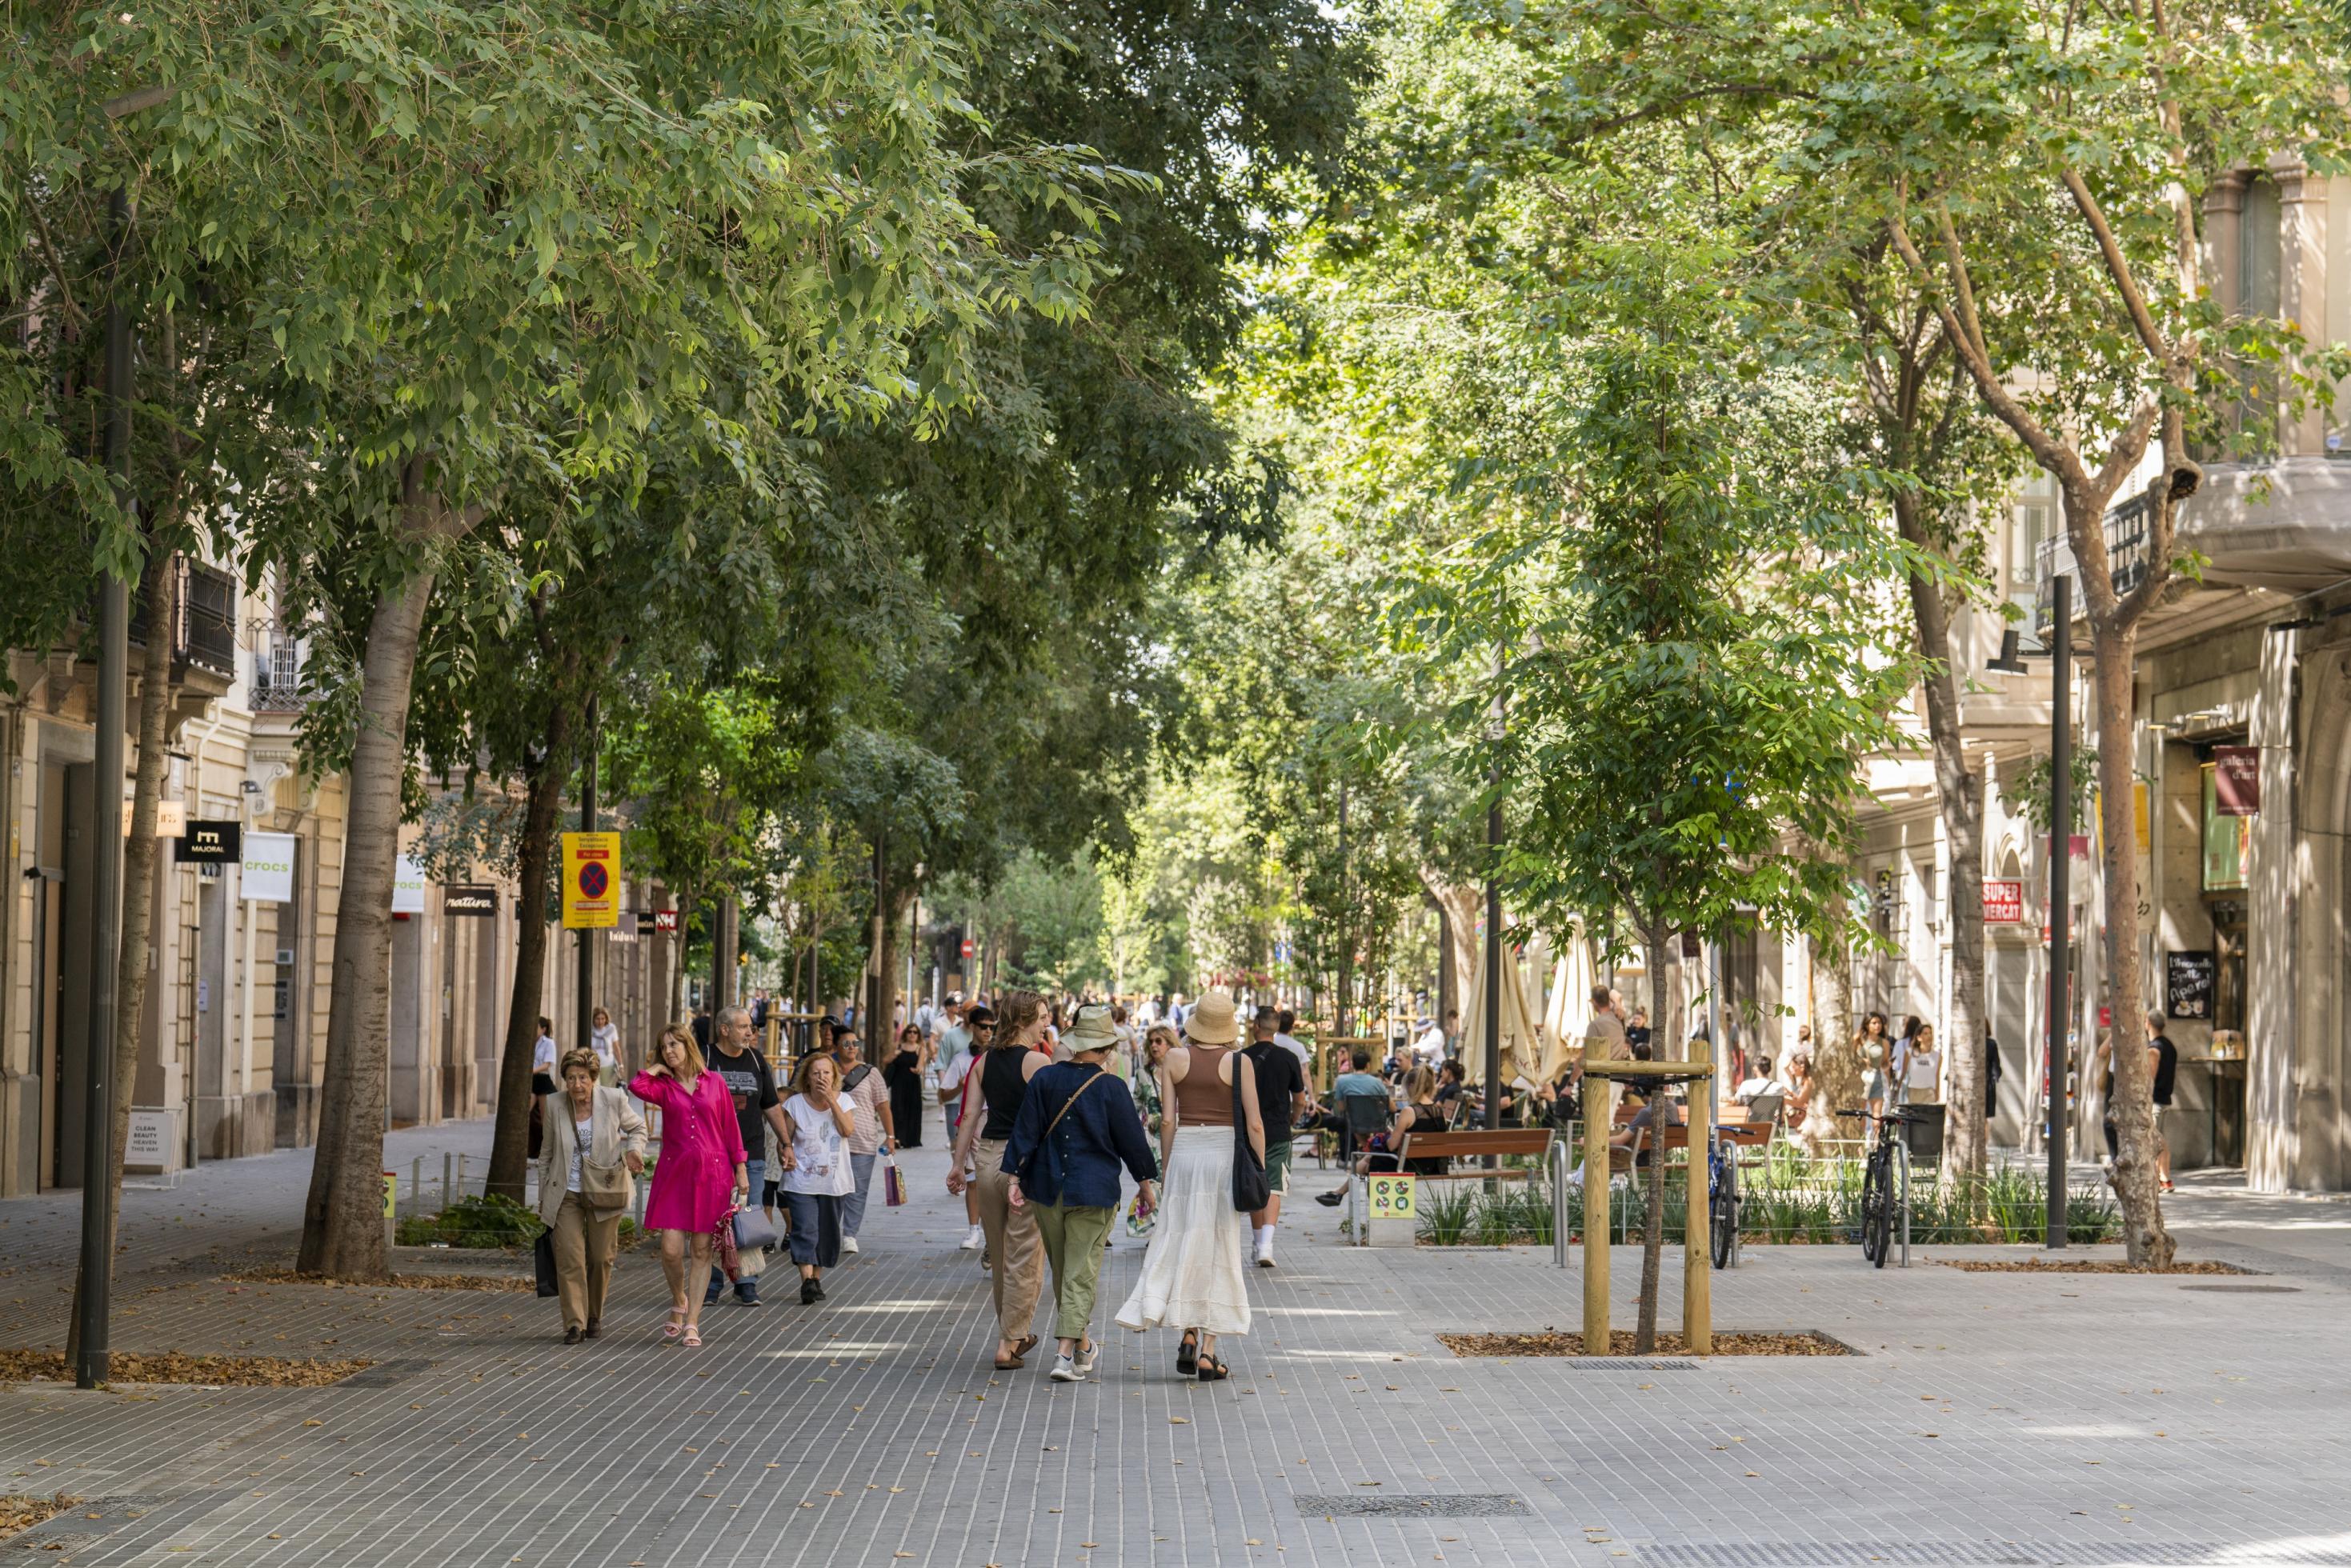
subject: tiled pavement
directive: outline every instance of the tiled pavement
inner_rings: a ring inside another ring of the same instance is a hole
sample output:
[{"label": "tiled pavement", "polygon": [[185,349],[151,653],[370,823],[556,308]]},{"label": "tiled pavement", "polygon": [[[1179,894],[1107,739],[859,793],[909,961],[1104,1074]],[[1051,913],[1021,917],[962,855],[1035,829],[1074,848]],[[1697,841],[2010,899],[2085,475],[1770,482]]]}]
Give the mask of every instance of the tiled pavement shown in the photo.
[{"label": "tiled pavement", "polygon": [[[567,1350],[555,1342],[553,1304],[518,1294],[227,1285],[222,1269],[288,1259],[308,1158],[298,1153],[208,1168],[178,1190],[129,1195],[118,1346],[375,1356],[372,1388],[0,1390],[0,1487],[109,1499],[6,1543],[72,1563],[708,1564],[1353,1563],[1655,1563],[1675,1568],[1809,1568],[1810,1564],[2351,1563],[2350,1206],[2185,1194],[2177,1208],[2192,1251],[2264,1270],[2262,1279],[1977,1276],[1932,1265],[1868,1272],[1852,1248],[1750,1248],[1745,1268],[1714,1277],[1719,1324],[1822,1329],[1864,1352],[1854,1359],[1716,1360],[1691,1370],[1581,1370],[1566,1363],[1458,1361],[1435,1332],[1577,1325],[1581,1279],[1541,1250],[1365,1251],[1340,1246],[1327,1210],[1286,1227],[1282,1269],[1252,1272],[1257,1332],[1230,1345],[1234,1382],[1205,1386],[1172,1377],[1173,1335],[1111,1333],[1098,1383],[1075,1387],[989,1370],[986,1281],[958,1239],[936,1145],[907,1158],[914,1204],[869,1214],[865,1254],[838,1272],[824,1306],[716,1307],[703,1351],[656,1345],[662,1292],[651,1255],[623,1261],[606,1339]],[[0,1203],[0,1344],[58,1343],[74,1245],[71,1200]],[[448,1147],[486,1148],[486,1127],[396,1135],[395,1161]],[[1142,1245],[1121,1236],[1104,1273],[1105,1316],[1131,1282]],[[1629,1324],[1635,1268],[1619,1259],[1619,1322]]]}]

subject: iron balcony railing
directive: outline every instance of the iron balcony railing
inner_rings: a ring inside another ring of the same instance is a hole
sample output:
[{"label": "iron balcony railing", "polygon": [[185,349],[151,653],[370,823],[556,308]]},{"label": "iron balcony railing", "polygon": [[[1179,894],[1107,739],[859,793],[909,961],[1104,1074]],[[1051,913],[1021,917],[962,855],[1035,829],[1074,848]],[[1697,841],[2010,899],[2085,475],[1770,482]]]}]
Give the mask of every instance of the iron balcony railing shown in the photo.
[{"label": "iron balcony railing", "polygon": [[[2146,579],[2149,562],[2149,513],[2147,498],[2142,493],[2108,510],[2103,521],[2108,568],[2116,596],[2128,595]],[[2053,628],[2053,586],[2061,558],[2071,565],[2071,552],[2062,533],[2042,540],[2037,549],[2034,622],[2035,635],[2045,640]],[[2078,611],[2084,603],[2078,589],[2074,600]]]},{"label": "iron balcony railing", "polygon": [[[238,589],[236,579],[227,573],[179,556],[170,568],[179,573],[176,615],[170,633],[172,660],[233,678],[235,672]],[[135,646],[145,647],[148,631],[144,596],[135,591],[131,597],[130,641]]]}]

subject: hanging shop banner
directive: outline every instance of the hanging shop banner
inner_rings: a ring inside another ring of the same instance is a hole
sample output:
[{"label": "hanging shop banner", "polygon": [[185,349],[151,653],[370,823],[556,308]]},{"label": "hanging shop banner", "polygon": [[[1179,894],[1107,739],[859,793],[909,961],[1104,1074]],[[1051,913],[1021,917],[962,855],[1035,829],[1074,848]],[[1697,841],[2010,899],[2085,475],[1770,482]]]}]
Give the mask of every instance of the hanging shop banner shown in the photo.
[{"label": "hanging shop banner", "polygon": [[620,834],[610,832],[567,833],[562,836],[564,869],[562,890],[562,926],[567,929],[611,929],[617,926],[621,897]]},{"label": "hanging shop banner", "polygon": [[493,886],[478,884],[450,884],[444,888],[444,912],[450,916],[481,918],[496,916],[498,904],[496,888]]},{"label": "hanging shop banner", "polygon": [[[157,801],[157,812],[153,836],[160,839],[177,839],[183,836],[188,822],[184,802],[173,800]],[[127,794],[121,819],[121,833],[126,839],[130,836],[133,815],[133,803]]]},{"label": "hanging shop banner", "polygon": [[1989,879],[1982,884],[1982,919],[1986,924],[2016,924],[2023,920],[2023,884],[2022,880],[2007,879],[1994,880]]},{"label": "hanging shop banner", "polygon": [[425,910],[426,876],[423,865],[413,857],[401,855],[396,860],[392,911],[395,915],[422,915]]},{"label": "hanging shop banner", "polygon": [[245,836],[243,849],[241,898],[246,902],[284,904],[293,901],[297,836],[290,834],[256,832]]},{"label": "hanging shop banner", "polygon": [[2260,748],[2224,746],[2213,750],[2216,815],[2227,816],[2248,816],[2259,815],[2261,805]]},{"label": "hanging shop banner", "polygon": [[660,934],[674,934],[678,931],[679,911],[674,909],[660,909],[653,911],[653,930]]},{"label": "hanging shop banner", "polygon": [[174,863],[223,865],[237,863],[240,859],[242,831],[241,824],[231,819],[190,819],[182,836],[175,842]]}]

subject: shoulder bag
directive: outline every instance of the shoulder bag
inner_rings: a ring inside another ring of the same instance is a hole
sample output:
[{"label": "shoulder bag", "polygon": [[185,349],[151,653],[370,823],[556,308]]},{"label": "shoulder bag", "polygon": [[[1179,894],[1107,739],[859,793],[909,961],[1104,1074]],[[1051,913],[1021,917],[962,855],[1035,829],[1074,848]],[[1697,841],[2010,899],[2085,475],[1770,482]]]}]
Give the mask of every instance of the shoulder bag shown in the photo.
[{"label": "shoulder bag", "polygon": [[1072,1091],[1048,1124],[1036,1147],[1019,1175],[1025,1180],[1028,1168],[1050,1147],[1053,1132],[1076,1102],[1103,1076],[1110,1075],[1103,1070],[1097,1067],[1096,1072]]},{"label": "shoulder bag", "polygon": [[1270,1197],[1269,1179],[1262,1158],[1249,1142],[1240,1065],[1246,1058],[1238,1050],[1228,1054],[1234,1064],[1231,1089],[1235,1145],[1232,1180],[1233,1208],[1241,1212],[1253,1212],[1266,1207]]},{"label": "shoulder bag", "polygon": [[591,1109],[591,1132],[588,1145],[580,1149],[580,1198],[584,1207],[605,1213],[627,1208],[632,1196],[631,1180],[624,1158],[604,1165],[594,1160],[594,1113]]}]

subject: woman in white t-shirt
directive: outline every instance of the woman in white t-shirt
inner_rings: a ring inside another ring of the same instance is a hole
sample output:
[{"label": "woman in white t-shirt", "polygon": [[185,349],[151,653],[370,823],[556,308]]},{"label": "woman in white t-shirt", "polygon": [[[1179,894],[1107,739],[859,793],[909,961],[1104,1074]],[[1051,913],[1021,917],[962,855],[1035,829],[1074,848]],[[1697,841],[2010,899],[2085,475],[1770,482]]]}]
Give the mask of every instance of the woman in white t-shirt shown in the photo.
[{"label": "woman in white t-shirt", "polygon": [[1897,1066],[1903,1104],[1929,1105],[1941,1103],[1941,1053],[1936,1048],[1933,1025],[1922,1023],[1910,1039]]},{"label": "woman in white t-shirt", "polygon": [[606,1008],[598,1005],[591,1012],[590,1045],[601,1064],[602,1083],[609,1085],[618,1083],[620,1075],[619,1047],[620,1033]]},{"label": "woman in white t-shirt", "polygon": [[789,1133],[778,1127],[780,1186],[790,1214],[789,1243],[791,1257],[800,1274],[802,1305],[824,1300],[821,1272],[838,1262],[841,1249],[841,1198],[854,1189],[847,1138],[855,1130],[852,1109],[838,1091],[838,1069],[831,1055],[812,1052],[800,1060],[790,1081],[793,1092],[782,1106]]}]

